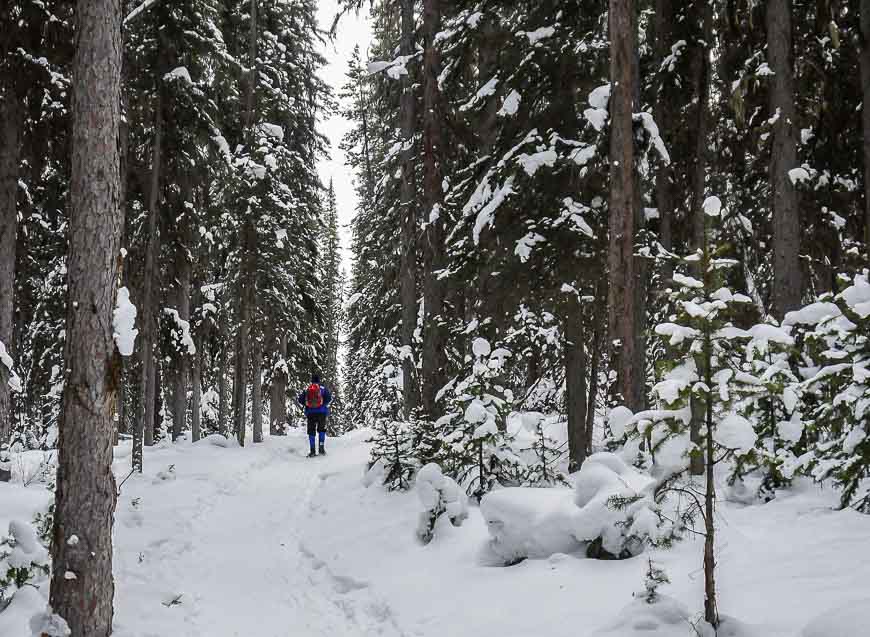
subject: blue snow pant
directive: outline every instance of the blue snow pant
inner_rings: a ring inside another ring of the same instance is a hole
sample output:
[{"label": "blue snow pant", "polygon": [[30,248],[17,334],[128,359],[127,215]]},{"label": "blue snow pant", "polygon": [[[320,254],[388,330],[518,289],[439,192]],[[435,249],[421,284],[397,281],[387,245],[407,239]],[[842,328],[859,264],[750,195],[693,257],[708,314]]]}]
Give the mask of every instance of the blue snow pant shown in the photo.
[{"label": "blue snow pant", "polygon": [[312,413],[307,415],[307,431],[309,439],[310,448],[312,452],[315,450],[315,433],[318,434],[320,447],[324,445],[326,436],[326,414],[322,413]]}]

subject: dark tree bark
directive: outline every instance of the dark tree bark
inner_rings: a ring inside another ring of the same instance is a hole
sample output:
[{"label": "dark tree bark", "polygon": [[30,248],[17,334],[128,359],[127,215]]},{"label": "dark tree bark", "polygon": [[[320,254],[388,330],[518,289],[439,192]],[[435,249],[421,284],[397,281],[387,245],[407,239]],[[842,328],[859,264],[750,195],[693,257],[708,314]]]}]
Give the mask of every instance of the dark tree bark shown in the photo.
[{"label": "dark tree bark", "polygon": [[565,336],[564,355],[569,456],[569,472],[578,471],[587,457],[588,444],[587,433],[587,384],[588,362],[586,351],[586,336],[582,319],[578,307],[575,312],[569,314],[564,323]]},{"label": "dark tree bark", "polygon": [[438,80],[442,60],[435,39],[441,28],[441,11],[440,0],[424,0],[423,7],[424,56],[423,67],[424,107],[423,119],[424,191],[424,211],[428,215],[425,239],[426,265],[423,286],[425,317],[422,359],[423,377],[423,407],[428,418],[437,418],[436,395],[446,381],[446,331],[441,316],[445,295],[445,283],[437,278],[444,265],[444,220],[442,180],[443,132],[443,106]]},{"label": "dark tree bark", "polygon": [[113,604],[112,529],[117,487],[112,472],[112,444],[120,364],[113,340],[112,320],[117,290],[122,223],[119,149],[121,88],[121,4],[119,0],[79,0],[76,9],[76,47],[73,68],[72,156],[70,190],[70,240],[65,358],[66,372],[59,433],[56,505],[52,543],[53,571],[50,589],[50,606],[67,622],[74,637],[106,637],[112,633]]},{"label": "dark tree bark", "polygon": [[[182,199],[178,222],[179,230],[175,243],[175,295],[176,309],[181,320],[190,323],[192,265],[191,258],[192,226],[191,211],[186,204],[193,204],[193,190],[189,175],[182,176]],[[173,388],[173,441],[177,440],[184,430],[186,421],[188,381],[192,356],[185,345],[176,342],[174,379]]]},{"label": "dark tree bark", "polygon": [[201,439],[201,406],[202,392],[201,381],[202,359],[203,355],[198,345],[197,351],[193,358],[191,373],[192,394],[191,397],[191,440],[195,442]]},{"label": "dark tree bark", "polygon": [[[417,123],[415,85],[413,75],[408,65],[409,73],[402,78],[401,115],[401,129],[403,142],[405,146],[402,163],[401,202],[404,214],[402,232],[401,293],[402,318],[401,333],[401,344],[408,350],[402,361],[403,381],[403,412],[406,420],[418,404],[414,350],[414,333],[416,329],[418,316],[417,296],[417,192],[415,157],[415,139]],[[401,0],[401,55],[409,57],[415,54],[414,0]]]},{"label": "dark tree bark", "polygon": [[770,87],[770,111],[775,120],[773,127],[770,166],[770,179],[772,195],[774,280],[773,285],[773,315],[782,320],[786,312],[799,308],[802,291],[802,275],[799,257],[800,245],[800,222],[797,191],[789,176],[789,171],[797,166],[797,129],[794,87],[794,62],[791,0],[769,0],[766,9],[768,63],[774,73]]},{"label": "dark tree bark", "polygon": [[861,44],[860,53],[860,76],[863,89],[862,123],[863,141],[862,148],[864,175],[864,227],[865,259],[870,260],[870,0],[861,0],[860,11]]},{"label": "dark tree bark", "polygon": [[219,345],[220,349],[218,359],[218,384],[219,388],[218,421],[217,425],[219,433],[228,438],[229,432],[229,390],[228,383],[229,333],[228,300],[225,300],[224,305],[221,309],[219,321]]},{"label": "dark tree bark", "polygon": [[262,397],[262,364],[263,360],[262,349],[262,345],[259,339],[254,339],[252,358],[252,413],[253,435],[253,442],[258,443],[263,442],[263,420]]},{"label": "dark tree bark", "polygon": [[[285,372],[285,368],[282,364],[281,368],[273,368],[270,389],[270,435],[284,435],[286,431],[286,421],[287,417],[286,396],[288,378]],[[276,355],[281,361],[285,361],[287,350],[287,337],[284,333],[280,338]]]},{"label": "dark tree bark", "polygon": [[140,307],[141,327],[139,337],[140,341],[141,363],[140,392],[144,399],[140,403],[140,408],[133,429],[133,452],[132,461],[134,469],[141,472],[143,465],[143,445],[150,446],[154,444],[154,415],[153,406],[155,398],[155,365],[154,354],[156,325],[155,310],[155,297],[156,261],[159,250],[158,219],[160,212],[163,150],[163,94],[162,81],[159,77],[154,115],[154,135],[152,150],[152,162],[148,197],[147,228],[143,273],[142,296]]},{"label": "dark tree bark", "polygon": [[[659,212],[659,241],[664,249],[671,252],[674,246],[673,235],[673,224],[677,206],[677,198],[674,167],[672,163],[660,162],[657,169],[655,181],[656,204]],[[680,89],[667,70],[660,71],[659,90],[653,107],[654,117],[663,140],[668,149],[673,149],[679,124],[677,99]],[[656,0],[655,23],[655,39],[656,63],[660,69],[663,62],[671,53],[671,47],[675,43],[674,24],[675,14],[673,0]],[[662,267],[662,279],[669,282],[673,275],[673,266],[670,259],[664,259]]]},{"label": "dark tree bark", "polygon": [[[0,341],[12,357],[13,351],[13,335],[14,307],[13,300],[15,276],[17,235],[17,199],[24,110],[20,101],[20,96],[9,83],[0,83]],[[11,389],[9,385],[11,374],[5,365],[0,361],[0,448],[9,443],[12,429]],[[0,468],[0,481],[10,479],[10,473]]]},{"label": "dark tree bark", "polygon": [[638,258],[634,256],[634,243],[639,214],[638,190],[633,139],[633,120],[635,88],[637,82],[635,62],[637,22],[634,0],[610,0],[611,97],[610,102],[610,171],[609,304],[609,330],[612,365],[617,374],[616,391],[623,402],[634,411],[642,410],[644,402],[644,350],[642,335],[642,293],[643,269]]}]

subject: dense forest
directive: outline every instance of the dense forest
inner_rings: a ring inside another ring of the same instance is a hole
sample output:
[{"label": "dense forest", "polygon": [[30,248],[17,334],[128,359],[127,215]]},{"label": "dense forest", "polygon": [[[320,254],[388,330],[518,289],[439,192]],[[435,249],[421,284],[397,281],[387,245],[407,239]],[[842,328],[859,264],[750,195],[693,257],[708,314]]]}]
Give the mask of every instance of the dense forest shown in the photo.
[{"label": "dense forest", "polygon": [[[870,0],[343,0],[333,26],[318,24],[316,0],[10,0],[0,12],[0,479],[13,480],[15,459],[30,451],[57,451],[51,553],[51,604],[73,635],[110,635],[112,628],[112,521],[117,497],[111,448],[131,445],[122,481],[146,470],[148,448],[221,436],[245,444],[288,434],[299,422],[295,395],[316,372],[333,391],[330,436],[365,429],[370,447],[366,479],[396,491],[425,488],[429,499],[417,536],[429,543],[443,514],[458,526],[467,515],[466,498],[486,514],[487,496],[511,488],[575,488],[580,509],[614,480],[630,471],[650,481],[641,489],[610,492],[600,513],[609,523],[582,537],[587,557],[622,560],[693,535],[703,538],[703,621],[714,633],[722,624],[717,603],[717,501],[770,502],[804,478],[835,488],[839,507],[870,514],[870,76]],[[341,217],[333,183],[322,183],[316,167],[331,152],[321,124],[334,112],[353,123],[341,146],[356,193],[347,273],[341,257]],[[374,39],[354,55],[340,92],[322,80],[323,50],[343,19],[368,10]],[[649,561],[650,599],[666,577]],[[69,537],[86,537],[93,561]]]}]

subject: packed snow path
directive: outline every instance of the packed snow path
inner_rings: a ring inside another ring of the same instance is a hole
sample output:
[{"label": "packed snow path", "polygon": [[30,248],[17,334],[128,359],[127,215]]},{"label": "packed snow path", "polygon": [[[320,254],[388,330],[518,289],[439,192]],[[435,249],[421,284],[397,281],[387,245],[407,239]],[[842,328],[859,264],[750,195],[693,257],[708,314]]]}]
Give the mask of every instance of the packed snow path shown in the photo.
[{"label": "packed snow path", "polygon": [[275,438],[242,450],[199,443],[197,452],[180,454],[172,448],[154,450],[145,457],[150,470],[143,476],[134,476],[123,486],[116,513],[116,634],[120,637],[241,637],[330,636],[401,635],[388,606],[363,583],[333,572],[318,557],[317,537],[302,537],[318,486],[331,467],[342,464],[342,444],[331,445],[332,455],[309,460],[302,455],[306,450],[304,437]]}]

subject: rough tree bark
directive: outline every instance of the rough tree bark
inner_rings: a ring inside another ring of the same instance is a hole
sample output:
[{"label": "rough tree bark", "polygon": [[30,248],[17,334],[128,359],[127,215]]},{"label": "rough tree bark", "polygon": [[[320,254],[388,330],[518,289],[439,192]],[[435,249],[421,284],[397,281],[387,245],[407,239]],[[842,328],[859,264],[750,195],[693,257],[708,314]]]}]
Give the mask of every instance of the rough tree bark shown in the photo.
[{"label": "rough tree bark", "polygon": [[[22,132],[24,111],[19,96],[12,86],[3,82],[0,86],[0,341],[12,356],[15,269],[17,233],[17,198]],[[12,422],[10,370],[0,361],[0,449],[11,441]],[[10,476],[8,471],[0,469],[0,481],[8,480]]]},{"label": "rough tree bark", "polygon": [[773,128],[769,174],[772,196],[774,277],[773,288],[773,313],[780,321],[787,312],[799,308],[802,292],[802,275],[799,257],[800,243],[800,222],[797,191],[788,174],[790,170],[797,167],[797,129],[794,87],[794,62],[792,24],[792,0],[768,0],[766,8],[768,63],[774,74],[770,81],[770,112],[775,121]]},{"label": "rough tree bark", "polygon": [[70,190],[70,236],[65,357],[66,372],[59,433],[57,485],[52,547],[53,565],[49,605],[65,619],[74,637],[106,637],[112,633],[113,604],[112,533],[116,488],[111,466],[115,407],[120,361],[114,345],[112,320],[116,297],[122,223],[119,149],[122,45],[120,0],[78,0],[76,10],[76,47],[73,66],[72,156]]},{"label": "rough tree bark", "polygon": [[860,11],[861,46],[859,59],[861,84],[863,88],[863,102],[862,113],[864,181],[864,227],[865,259],[870,261],[870,0],[861,0]]},{"label": "rough tree bark", "polygon": [[610,162],[609,265],[609,334],[612,365],[617,374],[616,391],[626,406],[635,411],[642,409],[644,401],[644,355],[641,329],[643,320],[641,290],[643,268],[634,253],[634,238],[639,216],[633,137],[633,118],[636,77],[635,57],[637,24],[634,0],[610,0],[611,95],[610,100]]},{"label": "rough tree bark", "polygon": [[442,98],[438,82],[441,64],[441,58],[435,38],[441,29],[441,11],[440,0],[423,0],[424,59],[423,64],[424,108],[423,119],[424,191],[424,211],[428,216],[425,237],[425,268],[423,286],[425,317],[422,358],[423,378],[422,404],[428,418],[437,418],[436,395],[446,382],[447,364],[445,348],[446,333],[441,316],[445,295],[445,283],[437,278],[444,264],[444,212],[441,208],[443,200],[441,156],[444,152]]},{"label": "rough tree bark", "polygon": [[[653,108],[654,117],[667,148],[672,149],[676,135],[678,122],[676,98],[680,88],[668,71],[664,70],[662,63],[671,52],[671,46],[675,43],[674,30],[674,9],[673,0],[656,0],[655,23],[655,42],[656,62],[660,71],[659,88]],[[659,214],[659,241],[664,249],[671,251],[673,247],[673,223],[676,210],[676,189],[674,169],[671,163],[659,162],[656,173],[655,183],[656,203]],[[665,259],[662,264],[662,279],[669,282],[673,275],[673,265],[670,259]]]},{"label": "rough tree bark", "polygon": [[573,312],[568,312],[564,322],[565,340],[564,356],[569,457],[569,472],[578,471],[587,457],[588,444],[587,435],[587,374],[586,335],[579,307],[572,307]]},{"label": "rough tree bark", "polygon": [[[286,393],[288,381],[283,364],[280,369],[276,368],[272,369],[272,377],[270,387],[270,435],[284,435],[286,427]],[[285,334],[280,337],[277,354],[282,363],[286,357],[288,337]]]},{"label": "rough tree bark", "polygon": [[[415,161],[416,107],[415,82],[409,65],[409,73],[402,78],[401,113],[401,131],[404,148],[402,163],[401,202],[404,215],[402,231],[401,276],[401,304],[402,308],[401,343],[407,352],[402,361],[403,379],[403,413],[406,420],[418,405],[416,382],[416,366],[413,345],[418,316],[417,296],[417,190]],[[409,57],[415,54],[414,0],[401,0],[401,55]]]}]

